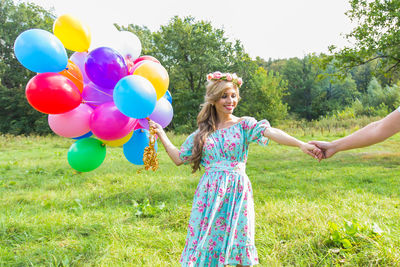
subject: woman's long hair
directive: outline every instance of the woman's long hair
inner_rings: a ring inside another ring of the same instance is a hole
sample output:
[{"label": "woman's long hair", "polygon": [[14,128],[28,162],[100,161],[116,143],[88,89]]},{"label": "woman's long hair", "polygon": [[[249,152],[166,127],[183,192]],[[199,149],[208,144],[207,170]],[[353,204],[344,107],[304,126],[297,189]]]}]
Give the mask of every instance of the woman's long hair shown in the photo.
[{"label": "woman's long hair", "polygon": [[213,132],[217,129],[218,118],[216,109],[214,104],[221,98],[226,89],[232,88],[236,90],[239,99],[239,92],[238,88],[234,83],[222,80],[216,80],[218,81],[209,80],[206,86],[205,102],[201,105],[201,109],[197,117],[198,131],[194,138],[194,142],[191,156],[189,159],[192,165],[192,171],[193,173],[200,169],[200,165],[202,154],[203,148],[206,140],[209,134]]}]

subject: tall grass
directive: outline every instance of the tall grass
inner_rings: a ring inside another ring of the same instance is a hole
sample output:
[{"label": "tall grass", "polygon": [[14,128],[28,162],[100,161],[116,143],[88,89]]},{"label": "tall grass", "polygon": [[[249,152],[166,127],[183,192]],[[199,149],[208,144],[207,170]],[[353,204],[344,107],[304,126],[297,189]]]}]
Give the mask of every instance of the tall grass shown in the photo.
[{"label": "tall grass", "polygon": [[[192,198],[201,173],[192,174],[189,166],[175,167],[168,158],[163,148],[159,147],[160,170],[137,173],[142,167],[132,165],[125,159],[121,148],[108,148],[105,162],[97,169],[88,173],[77,173],[68,166],[66,155],[72,140],[53,136],[42,137],[0,136],[0,266],[179,266],[179,257],[184,245]],[[247,172],[253,184],[256,215],[256,240],[261,266],[400,266],[400,175],[400,136],[395,136],[380,144],[365,148],[337,154],[334,158],[319,163],[296,149],[272,143],[266,148],[252,145],[247,166]],[[302,140],[321,139],[332,140],[352,131],[332,129],[330,134],[321,131],[292,127],[295,136]],[[186,136],[169,134],[173,142],[179,146]]]}]

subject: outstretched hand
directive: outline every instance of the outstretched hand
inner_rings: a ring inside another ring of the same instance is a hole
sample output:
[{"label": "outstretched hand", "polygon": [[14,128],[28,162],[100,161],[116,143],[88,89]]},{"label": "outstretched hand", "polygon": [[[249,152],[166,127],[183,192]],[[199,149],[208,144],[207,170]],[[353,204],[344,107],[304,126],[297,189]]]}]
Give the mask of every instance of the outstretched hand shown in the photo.
[{"label": "outstretched hand", "polygon": [[323,157],[324,155],[320,148],[319,148],[315,145],[308,143],[309,144],[305,143],[301,145],[300,148],[303,152],[319,160],[320,161]]},{"label": "outstretched hand", "polygon": [[319,141],[310,141],[308,143],[317,147],[321,150],[322,150],[322,153],[323,157],[319,158],[319,160],[326,159],[331,157],[337,152],[335,148],[331,142]]}]

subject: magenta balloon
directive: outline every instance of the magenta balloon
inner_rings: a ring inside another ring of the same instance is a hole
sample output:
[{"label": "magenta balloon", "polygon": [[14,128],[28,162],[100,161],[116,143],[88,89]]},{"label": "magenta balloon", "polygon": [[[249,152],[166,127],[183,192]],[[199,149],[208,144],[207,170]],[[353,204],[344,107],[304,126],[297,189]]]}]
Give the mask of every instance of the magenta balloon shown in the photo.
[{"label": "magenta balloon", "polygon": [[85,67],[86,72],[90,80],[94,83],[104,88],[114,88],[114,87],[120,79],[128,75],[128,68],[126,64],[125,59],[115,50],[111,48],[107,47],[99,47],[90,52],[86,58]]},{"label": "magenta balloon", "polygon": [[50,114],[48,117],[48,121],[49,125],[53,132],[61,136],[69,138],[79,137],[86,133],[90,131],[90,119],[93,109],[89,106],[85,104],[80,104],[78,107],[68,112],[61,114]]},{"label": "magenta balloon", "polygon": [[128,117],[121,113],[112,101],[101,105],[96,108],[92,114],[90,120],[90,126],[91,130],[95,136],[101,139],[106,140],[114,140],[119,139],[129,134],[133,129],[136,124],[136,119]]},{"label": "magenta balloon", "polygon": [[171,104],[166,98],[162,97],[156,102],[156,106],[152,114],[148,117],[152,120],[156,122],[162,126],[164,128],[169,125],[172,119],[173,115],[173,109]]},{"label": "magenta balloon", "polygon": [[102,88],[98,86],[91,82],[84,86],[82,93],[82,97],[84,101],[92,107],[94,108],[104,103],[111,102],[113,101],[113,89],[108,89]]},{"label": "magenta balloon", "polygon": [[85,69],[85,61],[88,54],[87,52],[74,52],[69,59],[77,65],[81,72],[83,76],[83,80],[84,84],[91,82],[87,75]]}]

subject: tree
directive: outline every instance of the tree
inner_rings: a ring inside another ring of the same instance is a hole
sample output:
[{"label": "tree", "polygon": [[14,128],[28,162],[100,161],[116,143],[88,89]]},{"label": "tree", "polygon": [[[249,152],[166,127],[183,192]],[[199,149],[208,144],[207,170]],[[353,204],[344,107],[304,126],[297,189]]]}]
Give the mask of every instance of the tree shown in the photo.
[{"label": "tree", "polygon": [[30,3],[26,4],[25,3],[15,4],[10,0],[1,0],[0,3],[0,99],[1,106],[0,113],[0,132],[6,132],[16,134],[24,134],[33,132],[42,133],[50,132],[47,122],[47,116],[33,109],[28,103],[25,97],[25,86],[29,79],[36,75],[24,67],[15,59],[13,48],[14,42],[18,35],[24,31],[33,28],[38,28],[51,31],[54,19],[54,16],[48,11],[40,7]]},{"label": "tree", "polygon": [[295,58],[288,60],[282,69],[283,76],[288,82],[288,95],[283,98],[289,106],[291,112],[296,114],[300,117],[309,120],[316,119],[329,113],[336,110],[340,110],[349,105],[354,101],[359,94],[354,81],[349,74],[346,78],[340,79],[333,74],[338,71],[333,64],[328,65],[324,71],[314,62],[318,61],[318,57],[309,55],[301,59]]},{"label": "tree", "polygon": [[351,9],[345,13],[351,20],[358,24],[351,33],[347,34],[346,38],[354,43],[354,47],[348,47],[338,50],[333,45],[328,49],[335,54],[327,57],[323,62],[326,64],[335,58],[335,64],[343,72],[349,72],[353,67],[365,64],[372,61],[377,61],[377,73],[383,73],[389,77],[389,84],[399,79],[400,63],[400,1],[396,0],[350,0]]},{"label": "tree", "polygon": [[214,29],[209,22],[201,21],[197,21],[192,17],[179,18],[175,17],[170,20],[168,25],[161,27],[160,31],[154,33],[154,51],[153,55],[158,59],[168,71],[170,79],[170,84],[169,89],[173,97],[174,118],[172,127],[176,128],[179,131],[190,131],[195,127],[197,114],[205,92],[204,87],[206,80],[206,75],[210,72],[218,70],[224,72],[232,70],[235,57],[235,49],[232,43],[228,42],[223,30],[219,29]]},{"label": "tree", "polygon": [[283,80],[282,76],[272,71],[268,72],[263,67],[258,67],[250,79],[246,82],[247,86],[241,90],[241,102],[238,108],[238,115],[249,115],[249,114],[259,120],[263,119],[267,119],[272,123],[285,118],[287,114],[287,104],[282,103],[282,97],[286,94],[287,86],[287,82]]}]

